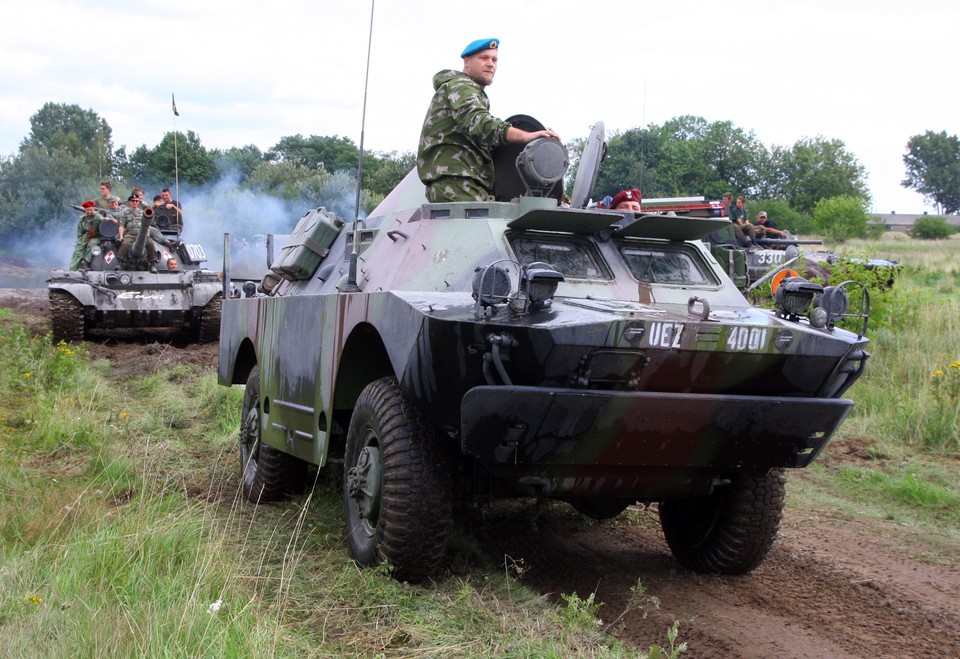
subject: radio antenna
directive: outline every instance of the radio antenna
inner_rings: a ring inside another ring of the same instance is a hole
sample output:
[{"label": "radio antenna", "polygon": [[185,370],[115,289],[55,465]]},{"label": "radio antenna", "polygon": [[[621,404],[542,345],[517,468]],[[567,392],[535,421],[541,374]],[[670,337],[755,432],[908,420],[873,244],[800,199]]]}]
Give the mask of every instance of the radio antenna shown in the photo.
[{"label": "radio antenna", "polygon": [[371,13],[368,40],[368,48],[366,66],[362,115],[360,139],[355,210],[355,218],[353,224],[352,249],[350,257],[348,280],[344,287],[339,290],[343,292],[360,292],[357,279],[359,233],[360,235],[360,219],[359,219],[363,164],[365,121],[371,52],[375,0],[371,0]]}]

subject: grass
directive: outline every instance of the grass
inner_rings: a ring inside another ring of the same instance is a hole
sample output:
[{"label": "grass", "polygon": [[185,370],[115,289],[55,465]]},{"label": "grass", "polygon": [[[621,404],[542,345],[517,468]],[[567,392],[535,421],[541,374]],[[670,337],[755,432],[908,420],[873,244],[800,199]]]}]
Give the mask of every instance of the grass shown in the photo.
[{"label": "grass", "polygon": [[572,617],[545,596],[526,590],[514,573],[491,564],[466,537],[454,541],[448,577],[440,583],[416,586],[395,582],[384,570],[359,570],[346,555],[339,489],[332,480],[321,474],[310,493],[280,505],[256,507],[239,502],[234,450],[242,390],[217,386],[214,374],[181,364],[140,379],[112,380],[108,363],[90,362],[81,348],[30,336],[12,313],[0,310],[0,379],[12,394],[0,402],[0,657],[102,656],[107,657],[230,656],[255,657],[354,656],[645,656],[602,632],[593,615]]},{"label": "grass", "polygon": [[854,241],[842,247],[854,255],[895,259],[904,266],[892,290],[870,293],[881,298],[880,318],[870,320],[871,356],[864,375],[846,395],[857,403],[854,412],[841,428],[835,441],[868,439],[864,458],[853,463],[819,460],[791,481],[791,505],[801,507],[823,505],[843,508],[846,512],[923,528],[960,539],[960,235],[944,241],[919,241],[902,234],[887,234],[877,241]]},{"label": "grass", "polygon": [[[346,555],[339,488],[323,473],[308,494],[280,505],[256,507],[238,501],[235,446],[242,390],[219,387],[213,374],[187,365],[170,366],[142,379],[116,379],[108,361],[90,361],[82,348],[32,337],[14,314],[0,309],[0,386],[7,394],[0,401],[0,655],[14,657],[104,656],[108,657],[229,656],[258,657],[349,656],[643,656],[649,653],[625,645],[603,633],[623,612],[600,610],[605,625],[597,625],[597,603],[592,593],[561,593],[561,605],[522,586],[523,565],[492,565],[468,534],[454,530],[446,579],[419,587],[393,581],[384,570],[358,570]],[[863,378],[847,393],[857,404],[836,442],[866,439],[863,457],[853,460],[822,459],[790,479],[790,507],[832,507],[960,538],[960,453],[955,363],[960,357],[960,238],[932,244],[894,236],[843,248],[902,261],[903,273],[878,308],[885,316],[871,325],[872,355]],[[650,642],[652,656],[675,656],[683,651],[675,626]],[[655,602],[638,582],[632,607],[653,607]],[[630,510],[616,522],[641,526],[653,521]]]}]

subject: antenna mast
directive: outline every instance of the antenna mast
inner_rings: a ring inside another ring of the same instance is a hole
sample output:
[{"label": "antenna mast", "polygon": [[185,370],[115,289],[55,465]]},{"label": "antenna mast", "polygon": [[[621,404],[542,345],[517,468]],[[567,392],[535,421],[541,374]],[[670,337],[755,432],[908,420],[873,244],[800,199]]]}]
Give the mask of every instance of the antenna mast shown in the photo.
[{"label": "antenna mast", "polygon": [[344,292],[360,292],[357,280],[358,256],[358,250],[360,221],[359,217],[364,149],[365,118],[366,112],[372,40],[375,0],[371,0],[371,14],[368,39],[368,48],[366,66],[359,152],[355,212],[355,218],[353,224],[353,233],[352,248],[349,265],[348,281],[340,291]]}]

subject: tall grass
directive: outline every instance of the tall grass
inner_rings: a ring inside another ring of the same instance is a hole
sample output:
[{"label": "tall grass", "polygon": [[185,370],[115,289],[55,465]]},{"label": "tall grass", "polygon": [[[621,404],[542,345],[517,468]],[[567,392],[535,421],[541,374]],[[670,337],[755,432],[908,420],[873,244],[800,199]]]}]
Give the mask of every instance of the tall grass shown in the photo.
[{"label": "tall grass", "polygon": [[[873,292],[873,299],[879,301],[880,316],[870,332],[872,355],[864,375],[848,394],[857,402],[857,411],[844,427],[844,433],[878,438],[887,443],[941,455],[957,455],[960,450],[960,406],[957,395],[960,382],[953,387],[938,387],[938,371],[948,375],[959,370],[952,365],[960,360],[960,235],[944,241],[915,241],[902,234],[887,234],[883,240],[849,246],[863,254],[898,260],[903,266],[892,290]],[[939,379],[941,384],[950,377]]]},{"label": "tall grass", "polygon": [[235,449],[242,390],[217,386],[214,374],[183,365],[164,369],[140,380],[113,380],[108,366],[88,360],[81,347],[31,337],[9,312],[0,312],[0,381],[11,394],[0,401],[0,657],[160,657],[183,656],[272,657],[337,656],[639,656],[604,633],[593,622],[571,625],[545,597],[532,593],[472,548],[452,552],[449,577],[436,585],[414,586],[394,581],[385,570],[359,570],[346,555],[339,487],[327,474],[318,474],[314,488],[303,497],[275,506],[253,506],[239,502]]}]

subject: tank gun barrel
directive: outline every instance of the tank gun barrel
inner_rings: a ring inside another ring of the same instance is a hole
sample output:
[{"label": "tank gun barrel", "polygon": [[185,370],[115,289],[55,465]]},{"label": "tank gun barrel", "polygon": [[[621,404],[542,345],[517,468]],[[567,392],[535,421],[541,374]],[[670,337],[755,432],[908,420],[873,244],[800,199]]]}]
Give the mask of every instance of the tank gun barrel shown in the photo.
[{"label": "tank gun barrel", "polygon": [[142,260],[144,251],[144,247],[152,225],[154,216],[154,212],[152,208],[148,208],[143,211],[139,232],[131,250],[131,257],[135,260]]},{"label": "tank gun barrel", "polygon": [[782,245],[786,246],[791,245],[822,245],[824,241],[812,239],[807,240],[795,239],[779,239],[759,238],[754,240],[758,245],[769,246],[777,246]]}]

